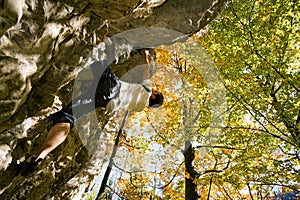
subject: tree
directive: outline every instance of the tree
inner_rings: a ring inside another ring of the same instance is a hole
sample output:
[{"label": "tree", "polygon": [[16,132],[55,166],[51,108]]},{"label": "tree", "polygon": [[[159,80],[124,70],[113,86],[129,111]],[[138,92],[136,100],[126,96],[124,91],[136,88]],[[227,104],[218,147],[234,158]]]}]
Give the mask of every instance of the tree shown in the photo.
[{"label": "tree", "polygon": [[[204,37],[200,37],[200,44],[205,47],[213,57],[220,71],[227,91],[228,103],[227,124],[225,133],[231,136],[223,140],[243,150],[235,156],[234,162],[240,162],[229,168],[244,178],[240,182],[237,176],[229,173],[224,174],[229,183],[229,178],[235,179],[236,183],[231,182],[232,186],[244,181],[243,186],[249,189],[249,198],[254,198],[254,192],[260,198],[270,195],[274,186],[279,185],[285,188],[296,189],[294,182],[299,184],[299,149],[300,145],[299,134],[300,111],[299,100],[299,20],[299,5],[294,1],[279,1],[275,0],[261,1],[249,1],[240,0],[229,2],[221,17],[214,21],[209,28],[209,32]],[[234,158],[234,153],[229,156]]]}]

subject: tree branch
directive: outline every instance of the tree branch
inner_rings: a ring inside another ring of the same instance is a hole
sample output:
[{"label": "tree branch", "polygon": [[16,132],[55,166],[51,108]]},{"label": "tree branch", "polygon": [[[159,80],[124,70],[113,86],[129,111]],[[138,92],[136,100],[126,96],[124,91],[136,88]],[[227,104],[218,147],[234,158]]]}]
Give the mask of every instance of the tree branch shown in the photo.
[{"label": "tree branch", "polygon": [[252,200],[254,200],[252,193],[251,188],[249,183],[246,184],[249,191],[249,192],[251,199]]},{"label": "tree branch", "polygon": [[278,146],[283,153],[290,156],[293,156],[299,160],[300,160],[299,154],[297,152],[293,153],[289,153],[285,152],[283,148],[279,145]]},{"label": "tree branch", "polygon": [[110,189],[113,193],[114,194],[116,195],[123,200],[130,200],[128,199],[123,197],[112,188],[111,187],[107,185],[106,187]]},{"label": "tree branch", "polygon": [[266,133],[267,133],[272,136],[283,141],[292,145],[296,145],[278,135],[275,134],[270,132],[266,127],[251,111],[248,107],[249,106],[255,112],[262,117],[272,126],[283,135],[285,135],[286,134],[282,131],[269,120],[260,112],[256,109],[250,104],[242,98],[240,98],[228,88],[226,84],[224,82],[224,87],[229,91],[234,98],[238,100],[242,105],[262,127],[265,129]]},{"label": "tree branch", "polygon": [[211,187],[212,187],[213,175],[211,175],[209,185],[209,189],[207,199],[208,200],[210,199]]},{"label": "tree branch", "polygon": [[201,145],[194,147],[197,148],[219,148],[223,149],[236,150],[246,150],[244,149],[240,149],[232,147],[223,146],[219,145],[221,146],[217,145]]},{"label": "tree branch", "polygon": [[122,168],[115,164],[115,162],[113,162],[113,166],[114,166],[121,171],[129,174],[141,172],[146,172],[144,170],[136,171],[129,171],[122,169]]},{"label": "tree branch", "polygon": [[224,186],[222,186],[222,188],[224,191],[227,197],[231,200],[233,200],[228,193]]},{"label": "tree branch", "polygon": [[272,97],[273,101],[273,105],[275,109],[279,114],[279,118],[280,118],[295,141],[297,142],[297,136],[298,134],[296,128],[293,124],[285,114],[282,108],[282,106],[277,99],[276,94],[279,90],[282,85],[282,83],[275,91],[275,84],[273,84],[271,89],[270,96]]},{"label": "tree branch", "polygon": [[[256,48],[255,40],[252,32],[251,29],[247,29],[246,27],[247,25],[241,21],[241,20],[232,6],[229,5],[229,8],[238,21],[242,26],[245,32],[248,32],[250,37],[250,40],[247,39],[248,42],[249,40],[252,44],[253,50],[251,48],[250,51],[255,54],[265,62],[281,77],[285,80],[298,92],[300,92],[300,90],[287,78],[273,65],[263,56],[260,54]],[[281,54],[281,55],[285,53],[285,52]]]},{"label": "tree branch", "polygon": [[[176,172],[167,184],[163,185],[165,186],[156,187],[154,188],[161,189],[168,187],[171,183],[172,183],[174,179],[177,175],[178,170],[177,169]],[[179,167],[185,162],[183,162],[179,165],[178,169],[179,169]]]},{"label": "tree branch", "polygon": [[[240,126],[242,127],[222,127],[222,128],[234,130],[235,129],[241,129],[255,131],[260,132],[269,133],[269,131],[261,129],[254,128],[248,127],[244,127]],[[288,137],[288,135],[284,134],[284,136]]]},{"label": "tree branch", "polygon": [[[158,132],[156,128],[150,120],[149,117],[146,117],[148,122],[149,122],[150,125],[153,129],[156,134],[158,134]],[[183,151],[180,147],[170,143],[169,141],[165,141],[167,144],[173,146],[171,147],[175,147],[181,151]]]}]

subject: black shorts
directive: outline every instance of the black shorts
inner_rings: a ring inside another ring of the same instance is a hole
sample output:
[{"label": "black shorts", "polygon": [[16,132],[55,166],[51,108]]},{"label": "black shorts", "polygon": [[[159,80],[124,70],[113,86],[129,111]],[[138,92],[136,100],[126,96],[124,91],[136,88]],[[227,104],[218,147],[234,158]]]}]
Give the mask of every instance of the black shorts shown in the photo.
[{"label": "black shorts", "polygon": [[53,121],[53,125],[57,123],[62,122],[70,123],[71,127],[73,127],[76,120],[80,117],[92,111],[96,108],[102,107],[106,107],[106,106],[110,100],[115,98],[119,93],[121,85],[119,79],[112,73],[110,68],[106,64],[104,61],[99,61],[92,64],[91,67],[94,77],[100,77],[100,79],[95,81],[92,85],[90,90],[76,98],[69,104],[61,109],[61,110],[51,115],[52,121]]}]

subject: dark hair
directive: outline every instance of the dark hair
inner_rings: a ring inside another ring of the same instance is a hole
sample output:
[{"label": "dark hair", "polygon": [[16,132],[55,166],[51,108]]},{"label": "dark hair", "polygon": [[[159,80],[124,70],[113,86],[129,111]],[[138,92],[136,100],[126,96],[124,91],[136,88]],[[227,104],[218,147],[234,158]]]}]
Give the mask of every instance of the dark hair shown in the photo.
[{"label": "dark hair", "polygon": [[162,93],[161,93],[154,94],[155,98],[154,99],[152,98],[149,99],[149,107],[157,108],[161,106],[162,106],[162,105],[164,101],[164,95],[163,97]]}]

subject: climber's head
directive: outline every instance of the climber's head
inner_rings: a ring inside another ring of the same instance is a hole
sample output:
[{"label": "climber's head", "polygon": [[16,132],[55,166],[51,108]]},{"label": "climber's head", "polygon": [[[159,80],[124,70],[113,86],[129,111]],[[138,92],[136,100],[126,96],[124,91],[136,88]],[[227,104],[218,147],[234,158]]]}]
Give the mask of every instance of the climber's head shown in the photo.
[{"label": "climber's head", "polygon": [[149,107],[157,108],[162,106],[162,105],[164,101],[164,97],[161,92],[157,91],[152,89],[152,93],[149,100]]}]

